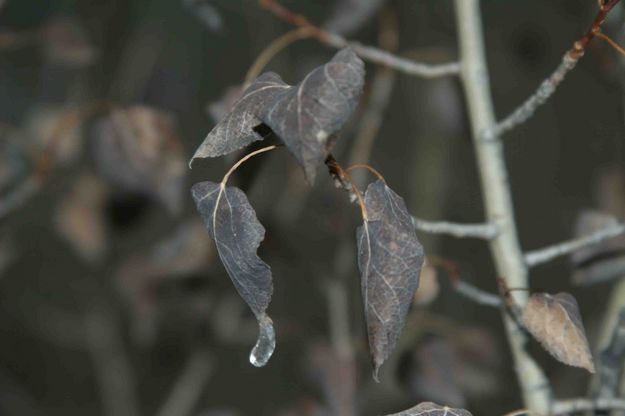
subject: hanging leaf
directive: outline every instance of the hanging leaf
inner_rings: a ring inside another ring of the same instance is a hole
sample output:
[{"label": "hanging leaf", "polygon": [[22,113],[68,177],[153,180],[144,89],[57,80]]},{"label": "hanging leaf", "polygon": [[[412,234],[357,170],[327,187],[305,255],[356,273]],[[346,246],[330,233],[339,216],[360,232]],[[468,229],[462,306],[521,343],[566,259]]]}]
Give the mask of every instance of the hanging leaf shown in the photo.
[{"label": "hanging leaf", "polygon": [[386,0],[338,0],[330,16],[327,20],[324,26],[328,31],[336,33],[340,35],[348,35],[357,30],[370,20],[373,16],[381,7]]},{"label": "hanging leaf", "polygon": [[398,413],[386,415],[389,416],[473,416],[470,412],[464,409],[459,409],[442,406],[432,402],[423,402],[416,406],[407,410]]},{"label": "hanging leaf", "polygon": [[175,120],[170,114],[146,107],[136,106],[122,110],[118,109],[99,121],[95,127],[95,157],[99,168],[111,181],[128,191],[141,192],[159,199],[171,213],[178,214],[182,208],[182,197],[184,178],[186,173],[183,150],[178,137]]},{"label": "hanging leaf", "polygon": [[324,161],[334,143],[333,137],[340,130],[356,107],[364,85],[364,63],[349,49],[343,49],[336,54],[330,62],[313,70],[296,86],[287,85],[276,73],[266,73],[257,78],[234,105],[231,111],[210,133],[197,150],[190,163],[199,158],[220,156],[248,145],[252,142],[264,138],[254,129],[263,124],[269,127],[277,136],[281,138],[303,168],[309,183],[314,183],[317,167]]},{"label": "hanging leaf", "polygon": [[275,335],[272,322],[265,312],[269,304],[273,290],[271,268],[257,256],[256,252],[265,235],[265,230],[258,220],[254,211],[245,195],[240,189],[213,182],[201,182],[192,186],[192,195],[198,210],[208,230],[209,234],[214,240],[220,257],[238,292],[256,316],[260,329],[259,338],[250,356],[250,362],[256,366],[264,366],[271,356],[275,347]]},{"label": "hanging leaf", "polygon": [[577,302],[573,296],[567,293],[559,293],[553,296],[545,293],[532,294],[522,314],[523,324],[528,330],[554,358],[568,365],[584,368],[593,374],[595,370],[592,356],[589,348]]},{"label": "hanging leaf", "polygon": [[358,260],[361,277],[361,285],[364,302],[370,352],[374,362],[374,377],[376,381],[379,368],[388,357],[394,348],[404,325],[407,313],[419,284],[419,275],[424,259],[423,247],[418,240],[410,215],[407,211],[404,201],[380,179],[368,186],[364,199],[367,215],[363,225],[357,229]]}]

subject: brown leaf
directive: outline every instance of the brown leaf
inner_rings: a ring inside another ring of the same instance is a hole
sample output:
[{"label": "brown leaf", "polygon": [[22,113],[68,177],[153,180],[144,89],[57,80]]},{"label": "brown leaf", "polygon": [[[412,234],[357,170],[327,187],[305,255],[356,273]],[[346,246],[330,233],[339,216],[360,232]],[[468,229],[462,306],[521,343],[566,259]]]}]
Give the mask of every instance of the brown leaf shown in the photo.
[{"label": "brown leaf", "polygon": [[595,371],[593,360],[585,333],[577,302],[573,296],[567,293],[559,293],[553,296],[545,293],[538,293],[531,295],[522,315],[523,324],[528,330],[554,358],[568,365],[584,368],[593,374]]},{"label": "brown leaf", "polygon": [[423,402],[416,406],[407,410],[397,413],[386,415],[389,416],[473,416],[470,412],[464,409],[458,409],[440,405],[430,402]]},{"label": "brown leaf", "polygon": [[230,113],[212,130],[191,159],[190,164],[197,158],[216,157],[241,148],[264,137],[254,129],[263,124],[267,126],[281,139],[303,168],[307,179],[310,183],[314,182],[317,167],[324,161],[334,143],[333,137],[342,127],[355,109],[361,94],[364,81],[364,63],[349,48],[338,52],[328,63],[313,70],[296,86],[287,85],[276,73],[265,73],[255,80],[234,105]]},{"label": "brown leaf", "polygon": [[374,377],[377,381],[378,370],[394,349],[405,323],[406,316],[419,284],[419,275],[424,259],[423,248],[417,238],[410,214],[407,211],[404,201],[380,179],[368,186],[364,200],[368,217],[357,230],[358,262],[361,275],[361,286],[365,309],[370,352],[374,363]]},{"label": "brown leaf", "polygon": [[88,261],[95,261],[101,258],[106,252],[108,232],[104,216],[104,212],[107,193],[107,188],[104,183],[93,174],[83,174],[76,182],[68,196],[57,206],[56,217],[56,226],[58,231],[71,245],[82,258]]},{"label": "brown leaf", "polygon": [[151,195],[163,202],[170,212],[174,214],[179,213],[182,207],[183,185],[186,172],[183,151],[177,133],[174,118],[169,114],[148,107],[136,106],[124,110],[118,109],[98,122],[95,127],[95,157],[101,171],[116,184],[127,190]]}]

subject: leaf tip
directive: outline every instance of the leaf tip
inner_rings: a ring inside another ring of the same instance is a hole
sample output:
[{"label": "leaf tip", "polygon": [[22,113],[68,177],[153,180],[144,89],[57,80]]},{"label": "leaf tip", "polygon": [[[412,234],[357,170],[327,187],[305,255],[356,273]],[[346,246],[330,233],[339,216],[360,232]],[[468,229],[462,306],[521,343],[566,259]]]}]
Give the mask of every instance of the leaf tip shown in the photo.
[{"label": "leaf tip", "polygon": [[275,333],[272,320],[265,314],[257,316],[259,327],[259,335],[256,343],[250,354],[249,360],[252,365],[256,367],[261,367],[265,366],[271,357],[275,349]]}]

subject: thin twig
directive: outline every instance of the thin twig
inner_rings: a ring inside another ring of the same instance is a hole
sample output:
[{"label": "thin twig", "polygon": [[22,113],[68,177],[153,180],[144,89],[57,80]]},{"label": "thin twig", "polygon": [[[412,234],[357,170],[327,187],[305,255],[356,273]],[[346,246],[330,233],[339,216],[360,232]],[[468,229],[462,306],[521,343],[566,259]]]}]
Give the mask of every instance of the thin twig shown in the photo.
[{"label": "thin twig", "polygon": [[625,399],[619,398],[601,398],[597,399],[577,398],[572,399],[556,400],[551,407],[551,411],[549,414],[554,416],[559,415],[565,415],[579,412],[605,410],[625,410]]},{"label": "thin twig", "polygon": [[435,65],[418,62],[398,56],[383,50],[373,47],[350,41],[337,34],[330,33],[312,24],[305,16],[294,13],[280,4],[275,0],[260,0],[261,5],[277,17],[295,26],[302,27],[308,27],[311,31],[311,35],[324,44],[337,48],[349,47],[362,58],[374,63],[390,67],[400,72],[411,75],[426,78],[434,78],[446,76],[458,75],[460,71],[460,66],[457,62]]},{"label": "thin twig", "polygon": [[574,68],[583,55],[589,43],[601,33],[601,28],[608,14],[620,0],[608,0],[600,9],[587,32],[577,41],[574,43],[572,48],[566,52],[560,64],[552,74],[539,85],[538,89],[515,110],[502,120],[482,132],[483,138],[487,140],[499,137],[504,133],[525,122],[534,114],[538,107],[544,104],[552,95],[568,73]]},{"label": "thin twig", "polygon": [[[499,233],[496,238],[489,241],[498,276],[504,276],[509,287],[527,287],[528,277],[517,233],[514,212],[502,144],[500,140],[486,141],[481,139],[483,132],[492,129],[495,124],[495,120],[485,56],[482,25],[478,0],[455,0],[456,17],[462,66],[461,79],[468,107],[476,156],[488,222],[497,225]],[[505,310],[501,310],[525,406],[533,412],[544,414],[548,411],[551,398],[550,384],[542,370],[525,349],[527,337]],[[518,304],[523,305],[527,302],[527,293],[517,292],[514,295]]]},{"label": "thin twig", "polygon": [[528,252],[524,255],[525,263],[529,268],[552,260],[558,257],[573,253],[573,252],[586,247],[598,244],[606,240],[617,237],[625,233],[625,224],[619,224],[596,232],[590,235],[576,239],[571,240],[554,245]]},{"label": "thin twig", "polygon": [[485,306],[489,306],[498,308],[502,306],[502,301],[500,297],[496,295],[489,292],[483,290],[463,280],[459,280],[454,284],[454,288],[457,292],[476,303]]},{"label": "thin twig", "polygon": [[312,35],[310,28],[306,27],[301,27],[286,33],[273,41],[260,53],[246,74],[242,90],[247,89],[254,79],[258,77],[264,68],[278,52],[279,52],[296,41],[308,38]]},{"label": "thin twig", "polygon": [[445,221],[429,221],[417,218],[418,217],[412,217],[415,228],[426,233],[437,234],[447,234],[459,238],[477,238],[491,240],[497,236],[498,232],[498,228],[495,224],[489,223],[468,224],[447,222]]},{"label": "thin twig", "polygon": [[213,362],[207,350],[201,348],[192,354],[179,377],[175,382],[171,392],[160,409],[156,414],[158,416],[186,416],[192,414],[194,408],[197,404],[200,398],[206,384],[213,372]]}]

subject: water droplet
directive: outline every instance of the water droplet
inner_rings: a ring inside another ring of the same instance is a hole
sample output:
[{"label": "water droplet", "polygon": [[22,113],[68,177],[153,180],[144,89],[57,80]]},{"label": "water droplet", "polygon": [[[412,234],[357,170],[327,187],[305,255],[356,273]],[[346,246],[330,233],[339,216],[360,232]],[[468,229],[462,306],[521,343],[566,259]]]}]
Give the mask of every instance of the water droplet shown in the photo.
[{"label": "water droplet", "polygon": [[257,317],[259,326],[259,335],[256,344],[252,350],[249,360],[251,364],[257,367],[265,366],[275,350],[275,333],[272,320],[265,313]]}]

